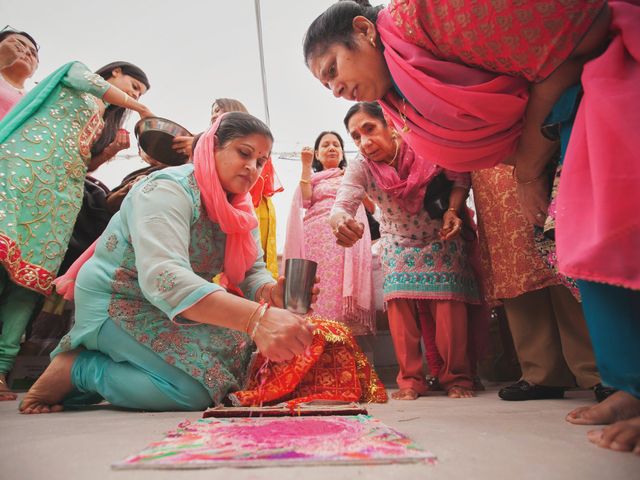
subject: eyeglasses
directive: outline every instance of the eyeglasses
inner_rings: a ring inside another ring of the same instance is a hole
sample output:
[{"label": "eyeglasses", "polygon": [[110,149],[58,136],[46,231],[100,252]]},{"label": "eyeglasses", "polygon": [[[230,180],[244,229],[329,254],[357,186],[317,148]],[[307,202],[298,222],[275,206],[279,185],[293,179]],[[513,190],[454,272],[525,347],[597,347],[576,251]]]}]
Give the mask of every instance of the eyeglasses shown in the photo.
[{"label": "eyeglasses", "polygon": [[32,37],[24,32],[17,29],[7,24],[1,31],[0,29],[0,34],[7,32],[8,33],[14,33],[25,37],[29,39],[33,44],[35,48],[32,46],[19,39],[17,39],[23,46],[27,48],[36,59],[38,59],[38,52],[40,47],[39,46]]}]

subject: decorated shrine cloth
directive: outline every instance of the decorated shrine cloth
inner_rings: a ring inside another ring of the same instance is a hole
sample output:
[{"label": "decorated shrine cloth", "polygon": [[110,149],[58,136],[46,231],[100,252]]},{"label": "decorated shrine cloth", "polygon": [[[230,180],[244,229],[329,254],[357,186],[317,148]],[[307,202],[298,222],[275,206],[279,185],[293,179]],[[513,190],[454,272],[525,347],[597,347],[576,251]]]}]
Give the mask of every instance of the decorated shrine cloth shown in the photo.
[{"label": "decorated shrine cloth", "polygon": [[234,406],[260,406],[285,402],[293,413],[299,404],[320,400],[350,402],[366,402],[385,403],[388,398],[384,387],[371,364],[358,345],[348,327],[339,322],[318,317],[313,317],[315,328],[312,342],[305,355],[296,356],[292,361],[277,363],[270,362],[258,352],[249,368],[248,383],[244,390],[232,393],[228,396]]},{"label": "decorated shrine cloth", "polygon": [[162,441],[152,443],[139,453],[113,465],[114,469],[187,469],[229,467],[254,467],[410,463],[435,463],[436,457],[414,444],[410,439],[370,416],[304,417],[203,419],[193,422],[187,420],[179,425],[177,430],[168,433]]}]

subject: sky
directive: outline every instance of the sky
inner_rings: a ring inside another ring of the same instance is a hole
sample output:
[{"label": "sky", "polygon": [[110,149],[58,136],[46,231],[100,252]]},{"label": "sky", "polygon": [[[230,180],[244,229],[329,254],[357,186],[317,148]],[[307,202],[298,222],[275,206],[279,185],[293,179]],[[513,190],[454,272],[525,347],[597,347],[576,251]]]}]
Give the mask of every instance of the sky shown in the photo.
[{"label": "sky", "polygon": [[[149,77],[151,88],[140,100],[156,115],[176,121],[195,134],[208,127],[211,102],[218,97],[238,98],[253,115],[265,120],[254,0],[173,0],[110,0],[104,3],[81,0],[1,0],[0,18],[14,28],[29,32],[40,45],[40,65],[32,80],[37,82],[63,64],[73,60],[80,60],[93,70],[116,60],[129,61],[141,67]],[[353,144],[347,137],[342,120],[350,105],[348,101],[337,99],[314,78],[305,66],[302,51],[303,36],[309,24],[336,0],[261,0],[260,4],[271,129],[275,137],[274,152],[300,151],[304,145],[312,145],[319,132],[332,129],[343,135],[348,150],[355,151]],[[299,162],[275,158],[273,163],[286,191],[274,197],[278,219],[278,250],[282,249],[288,207],[299,177]],[[126,174],[141,167],[133,145],[130,150],[95,173],[109,186],[116,186]],[[132,132],[137,116],[134,112],[125,127]]]}]

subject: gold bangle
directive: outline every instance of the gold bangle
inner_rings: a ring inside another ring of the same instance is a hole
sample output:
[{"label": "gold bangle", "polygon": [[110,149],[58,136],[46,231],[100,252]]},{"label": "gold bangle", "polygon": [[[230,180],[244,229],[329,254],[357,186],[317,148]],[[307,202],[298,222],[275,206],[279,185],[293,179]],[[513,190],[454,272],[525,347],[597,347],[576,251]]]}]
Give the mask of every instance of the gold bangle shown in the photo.
[{"label": "gold bangle", "polygon": [[254,317],[256,313],[264,304],[264,302],[260,302],[259,304],[251,314],[248,319],[247,321],[244,329],[245,333],[249,334],[249,328],[251,321]]},{"label": "gold bangle", "polygon": [[543,177],[546,173],[546,169],[542,171],[542,173],[534,178],[529,180],[523,181],[519,179],[516,172],[516,168],[514,166],[512,173],[512,175],[517,184],[521,185],[525,185],[534,183]]},{"label": "gold bangle", "polygon": [[451,207],[447,209],[447,211],[451,211],[457,214],[458,213],[458,209]]},{"label": "gold bangle", "polygon": [[123,90],[123,96],[124,100],[123,104],[123,108],[126,108],[128,104],[130,96],[125,92]]},{"label": "gold bangle", "polygon": [[304,179],[300,179],[299,182],[303,184],[309,184],[312,183],[308,180]]},{"label": "gold bangle", "polygon": [[250,335],[251,340],[253,341],[260,325],[260,323],[264,316],[267,310],[269,309],[270,305],[269,303],[263,303],[265,304],[261,304],[259,308],[261,309],[253,329]]}]

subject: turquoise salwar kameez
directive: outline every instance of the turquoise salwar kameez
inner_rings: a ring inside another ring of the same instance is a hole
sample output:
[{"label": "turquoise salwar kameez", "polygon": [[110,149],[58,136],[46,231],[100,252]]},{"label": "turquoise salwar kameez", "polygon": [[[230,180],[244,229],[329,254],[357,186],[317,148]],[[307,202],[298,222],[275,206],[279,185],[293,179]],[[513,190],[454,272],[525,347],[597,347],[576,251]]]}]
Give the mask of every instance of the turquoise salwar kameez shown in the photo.
[{"label": "turquoise salwar kameez", "polygon": [[41,82],[8,113],[0,123],[0,323],[2,327],[0,338],[0,373],[9,372],[19,349],[19,343],[40,294],[49,295],[52,290],[52,282],[64,257],[76,218],[82,204],[83,182],[90,157],[90,147],[102,130],[104,105],[100,100],[111,85],[79,62],[72,62],[62,67]]},{"label": "turquoise salwar kameez", "polygon": [[[133,188],[99,240],[94,254],[80,270],[75,287],[76,323],[52,355],[80,347],[85,349],[75,360],[72,371],[72,382],[76,390],[64,402],[68,406],[95,402],[104,399],[117,406],[148,410],[198,410],[220,402],[229,392],[243,388],[253,345],[248,336],[241,332],[217,326],[190,322],[181,318],[180,313],[197,303],[207,295],[224,290],[209,280],[221,272],[224,262],[226,236],[218,224],[211,221],[204,210],[191,165],[162,169],[147,177]],[[247,299],[253,299],[258,288],[266,283],[273,283],[273,278],[265,267],[262,249],[258,247],[257,260],[239,286]],[[259,230],[253,232],[255,242],[259,245]]]}]

